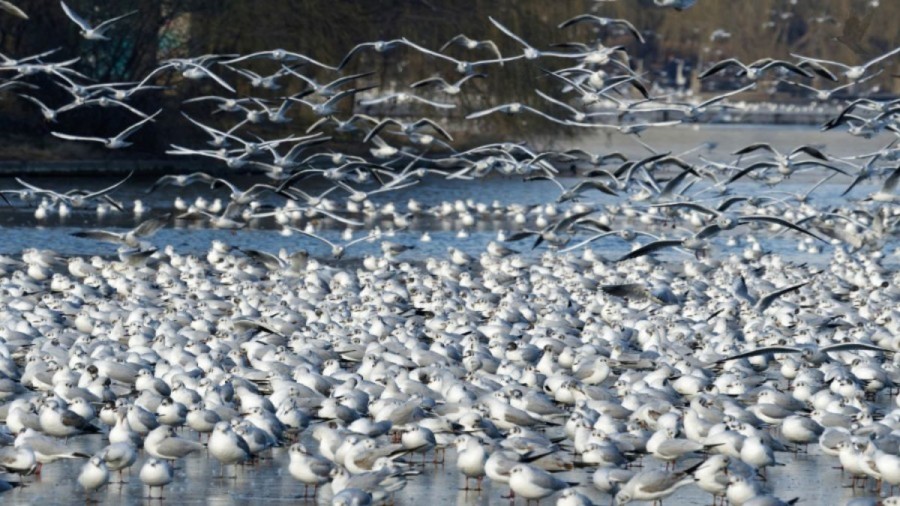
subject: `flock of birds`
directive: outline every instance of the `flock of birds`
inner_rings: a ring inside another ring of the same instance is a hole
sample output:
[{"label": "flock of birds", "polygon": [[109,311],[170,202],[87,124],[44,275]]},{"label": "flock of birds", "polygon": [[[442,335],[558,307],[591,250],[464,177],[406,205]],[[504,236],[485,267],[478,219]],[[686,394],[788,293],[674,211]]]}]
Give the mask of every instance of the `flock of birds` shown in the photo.
[{"label": "flock of birds", "polygon": [[[769,77],[814,90],[809,80],[834,81],[849,89],[881,72],[900,52],[898,47],[858,66],[795,54],[790,61],[766,59],[747,64],[728,58],[698,75],[707,80],[737,68],[738,88],[703,101],[678,103],[649,93],[645,76],[633,71],[624,48],[593,41],[540,50],[493,17],[496,30],[522,47],[515,55],[502,55],[495,41],[458,36],[434,50],[404,38],[359,44],[334,66],[282,48],[246,55],[214,55],[168,60],[137,83],[93,83],[77,71],[78,58],[53,62],[56,50],[0,60],[0,92],[33,104],[50,124],[71,110],[98,106],[136,116],[133,125],[110,137],[53,130],[55,138],[122,149],[162,112],[138,110],[129,99],[164,89],[155,79],[173,72],[219,93],[183,99],[183,117],[210,138],[207,147],[170,146],[169,155],[217,159],[230,171],[263,174],[249,189],[207,172],[164,176],[146,190],[204,184],[226,199],[173,203],[174,213],[149,216],[131,230],[84,229],[75,236],[118,244],[118,257],[65,257],[37,247],[0,259],[0,470],[0,491],[15,500],[47,463],[83,458],[78,482],[89,500],[133,468],[151,498],[159,500],[192,454],[208,454],[228,475],[251,474],[261,458],[281,461],[309,500],[325,496],[335,505],[385,504],[434,462],[454,461],[466,488],[508,487],[511,500],[539,501],[555,495],[558,506],[587,506],[603,492],[617,504],[664,499],[683,487],[694,487],[737,506],[793,505],[797,497],[776,498],[766,480],[808,452],[838,464],[860,492],[852,504],[900,504],[893,492],[900,484],[900,360],[899,276],[885,251],[897,229],[899,101],[856,98],[823,127],[863,137],[888,136],[893,140],[879,151],[838,158],[819,146],[802,145],[786,153],[758,142],[721,157],[710,144],[678,154],[658,151],[639,136],[646,129],[702,122]],[[533,150],[523,143],[501,142],[460,150],[439,118],[346,111],[452,110],[475,80],[487,81],[521,59],[546,76],[546,110],[512,102],[468,113],[467,122],[495,113],[526,114],[566,127],[616,130],[640,143],[647,155]],[[297,252],[239,249],[217,240],[203,256],[152,246],[150,236],[175,222],[197,221],[209,227],[236,230],[268,218],[283,232],[327,243],[332,261]],[[427,180],[480,180],[495,173],[560,190],[552,201],[535,207],[456,201],[430,207],[411,199],[403,212],[389,195]],[[511,227],[476,256],[452,246],[444,258],[402,259],[415,246],[384,240],[424,219],[459,219],[464,228],[498,217]],[[8,205],[34,204],[36,217],[73,211],[124,212],[131,206],[114,198],[132,175],[102,190],[52,191],[24,178],[0,193]],[[411,91],[383,91],[369,82],[375,72],[339,73],[363,52],[419,52],[460,78],[428,77],[410,84]],[[749,232],[791,239],[813,257],[831,255],[825,266],[788,262]],[[318,117],[302,134],[266,140],[251,133],[256,124],[293,122],[292,107]],[[583,14],[560,23],[561,30],[581,22],[643,42],[644,33],[626,20]],[[129,13],[95,24],[60,2],[85,39],[101,43]],[[815,190],[849,177],[842,206],[815,200]],[[632,251],[612,260],[591,249],[607,239],[635,243]],[[195,104],[210,104],[235,123],[225,130],[200,119]],[[381,241],[382,255],[335,262],[362,241]],[[69,104],[47,106],[37,82],[60,87],[72,95]],[[368,155],[321,148],[337,136],[359,139]],[[803,194],[779,192],[779,183],[816,174]],[[231,79],[247,80],[262,96],[238,96]],[[306,90],[272,101],[288,79]],[[338,243],[322,236],[324,226],[347,227]],[[76,451],[66,442],[84,436],[92,452]],[[659,5],[688,9],[693,1],[656,0]],[[874,184],[878,189],[859,200],[850,192]],[[27,19],[23,11],[3,0],[2,10]],[[573,169],[583,174],[573,185],[562,175]],[[662,111],[674,119],[661,122],[644,119]],[[320,195],[309,192],[312,181],[329,186]],[[487,59],[463,59],[462,53],[484,52]]]}]

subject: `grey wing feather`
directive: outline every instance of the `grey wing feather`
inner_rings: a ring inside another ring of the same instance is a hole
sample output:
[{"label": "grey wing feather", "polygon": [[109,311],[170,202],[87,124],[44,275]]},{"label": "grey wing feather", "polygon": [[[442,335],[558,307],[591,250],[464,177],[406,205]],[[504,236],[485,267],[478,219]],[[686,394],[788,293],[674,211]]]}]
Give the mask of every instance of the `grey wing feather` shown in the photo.
[{"label": "grey wing feather", "polygon": [[756,305],[756,309],[760,312],[764,311],[778,298],[783,295],[796,290],[807,284],[809,282],[805,282],[780,289],[766,295],[759,300]]},{"label": "grey wing feather", "polygon": [[812,237],[826,243],[827,245],[827,241],[809,231],[786,220],[780,218],[769,216],[744,216],[739,218],[739,221],[756,221],[773,223],[784,227],[789,228]]},{"label": "grey wing feather", "polygon": [[618,262],[643,256],[665,248],[678,246],[682,244],[682,240],[662,240],[651,242],[619,258],[617,261]]},{"label": "grey wing feather", "polygon": [[888,353],[892,353],[895,351],[872,344],[862,343],[841,343],[838,344],[827,346],[820,349],[820,351],[824,353],[857,350],[876,351]]},{"label": "grey wing feather", "polygon": [[802,349],[784,346],[772,346],[769,347],[757,349],[735,355],[716,361],[717,364],[733,360],[752,357],[772,353],[797,353],[802,352]]}]

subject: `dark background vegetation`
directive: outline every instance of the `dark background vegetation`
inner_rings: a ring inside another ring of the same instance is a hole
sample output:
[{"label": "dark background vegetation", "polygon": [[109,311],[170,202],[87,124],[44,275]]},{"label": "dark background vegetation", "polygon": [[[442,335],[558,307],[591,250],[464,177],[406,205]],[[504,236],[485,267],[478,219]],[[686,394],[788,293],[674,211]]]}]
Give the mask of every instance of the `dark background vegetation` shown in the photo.
[{"label": "dark background vegetation", "polygon": [[[747,62],[763,57],[788,58],[791,52],[851,63],[863,62],[900,44],[900,1],[889,0],[699,0],[694,8],[681,12],[656,7],[651,0],[588,1],[584,0],[253,0],[68,0],[68,4],[94,23],[135,9],[140,12],[112,28],[109,42],[85,41],[63,13],[57,0],[17,0],[32,19],[26,22],[8,15],[0,15],[0,51],[14,58],[62,47],[49,61],[81,56],[75,68],[98,81],[138,81],[167,58],[217,53],[244,53],[279,48],[303,53],[335,65],[356,43],[405,37],[434,50],[457,33],[496,41],[504,55],[516,55],[521,49],[489,23],[491,15],[540,49],[566,41],[588,42],[598,37],[607,45],[624,44],[631,57],[631,65],[663,88],[673,87],[677,60],[682,60],[688,73],[730,55]],[[58,124],[47,125],[34,106],[17,97],[14,91],[0,91],[0,160],[77,156],[107,156],[102,149],[77,143],[62,143],[48,135],[51,129],[80,134],[112,135],[135,120],[131,114],[99,108],[63,114]],[[205,120],[213,107],[180,105],[183,98],[224,91],[211,84],[186,81],[176,72],[161,74],[156,83],[173,87],[166,92],[139,94],[130,103],[148,113],[165,106],[165,112],[153,126],[140,133],[136,147],[125,154],[160,153],[170,143],[203,142],[196,131],[177,112],[184,109]],[[522,61],[487,70],[491,75],[453,99],[460,107],[448,113],[427,108],[410,112],[450,121],[474,110],[510,101],[533,101],[533,89],[554,90],[560,87],[542,75],[535,62]],[[377,71],[369,80],[384,90],[404,89],[411,82],[436,74],[455,80],[460,76],[452,66],[402,47],[385,54],[369,51],[360,55],[344,72]],[[647,44],[638,44],[626,32],[599,30],[586,24],[561,30],[555,25],[575,15],[586,12],[628,19],[646,34]],[[519,134],[535,128],[549,128],[547,123],[497,116],[482,124],[481,133]],[[293,108],[294,121],[286,126],[253,126],[253,132],[263,136],[303,131],[316,119],[299,107]],[[27,78],[42,89],[31,92],[52,106],[64,105],[70,98],[45,75]],[[213,70],[234,85],[240,95],[259,95],[246,80],[226,69],[213,66]],[[887,92],[897,91],[896,66],[870,82]],[[284,88],[264,95],[274,100],[304,89],[297,79],[283,79]],[[260,60],[241,64],[262,74],[278,70],[276,63]],[[467,59],[489,58],[491,53],[452,48],[448,54]],[[306,67],[298,70],[328,82],[336,76],[328,71]],[[241,119],[220,114],[213,121],[225,127]],[[559,68],[570,62],[561,60],[542,60],[539,64]],[[784,92],[775,99],[810,101],[804,97]],[[730,36],[712,40],[715,30],[726,31]],[[830,84],[818,80],[812,84],[827,88]],[[347,116],[354,106],[347,101]]]}]

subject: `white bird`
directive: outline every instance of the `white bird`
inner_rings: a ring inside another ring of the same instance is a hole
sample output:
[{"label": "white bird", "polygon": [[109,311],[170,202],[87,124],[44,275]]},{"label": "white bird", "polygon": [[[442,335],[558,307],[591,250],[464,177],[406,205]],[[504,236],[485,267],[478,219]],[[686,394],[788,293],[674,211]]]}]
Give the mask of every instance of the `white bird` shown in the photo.
[{"label": "white bird", "polygon": [[847,78],[853,81],[857,81],[864,77],[866,73],[871,66],[895,55],[900,54],[900,47],[896,48],[868,61],[861,65],[853,66],[831,60],[812,58],[794,54],[790,55],[803,61],[809,61],[821,64],[825,64],[837,66],[845,69],[844,74]]},{"label": "white bird", "polygon": [[571,487],[578,486],[578,482],[566,482],[555,477],[545,470],[526,464],[518,464],[511,469],[510,473],[509,486],[513,492],[529,500],[537,499],[538,500],[548,497],[558,491]]},{"label": "white bird", "polygon": [[311,454],[302,444],[296,443],[290,447],[290,463],[288,469],[292,477],[304,484],[304,498],[308,493],[309,484],[314,486],[313,495],[315,497],[317,488],[321,485],[329,482],[331,471],[335,465],[324,459]]},{"label": "white bird", "polygon": [[89,502],[91,493],[101,488],[108,483],[109,477],[109,471],[105,463],[100,457],[94,456],[84,465],[77,479],[84,491]]},{"label": "white bird", "polygon": [[79,136],[52,131],[51,134],[56,137],[67,140],[97,142],[102,144],[109,149],[121,149],[134,144],[125,140],[139,130],[145,124],[153,120],[163,110],[161,109],[152,115],[130,126],[113,137],[108,138],[85,136]]},{"label": "white bird", "polygon": [[177,460],[205,448],[202,444],[178,437],[175,433],[175,429],[167,425],[161,425],[149,432],[144,441],[144,448],[151,456],[164,460]]},{"label": "white bird", "polygon": [[65,13],[72,21],[78,25],[81,30],[80,33],[86,40],[110,40],[105,35],[105,31],[109,29],[113,23],[117,21],[135,14],[138,12],[137,10],[106,20],[94,27],[91,26],[87,21],[82,18],[75,12],[62,0],[60,4]]},{"label": "white bird", "polygon": [[231,425],[227,422],[223,421],[217,423],[215,428],[211,434],[208,443],[209,453],[220,462],[223,466],[237,464],[248,460],[252,455],[249,447],[246,441],[233,431]]},{"label": "white bird", "polygon": [[621,489],[615,496],[616,505],[623,505],[633,501],[656,501],[673,494],[677,489],[693,482],[695,478],[691,475],[702,463],[677,473],[660,470],[643,471],[633,476]]},{"label": "white bird", "polygon": [[107,446],[100,450],[96,455],[104,461],[109,471],[118,471],[119,475],[119,482],[122,482],[122,474],[124,470],[129,468],[136,462],[137,456],[137,449],[129,442],[123,442],[119,443],[114,443]]},{"label": "white bird", "polygon": [[[141,482],[149,487],[148,498],[153,499],[163,499],[163,490],[164,486],[172,482],[174,475],[174,471],[170,463],[164,460],[159,460],[155,458],[149,458],[143,465],[140,471],[139,475]],[[161,494],[157,497],[153,496],[153,487],[159,487]]]}]

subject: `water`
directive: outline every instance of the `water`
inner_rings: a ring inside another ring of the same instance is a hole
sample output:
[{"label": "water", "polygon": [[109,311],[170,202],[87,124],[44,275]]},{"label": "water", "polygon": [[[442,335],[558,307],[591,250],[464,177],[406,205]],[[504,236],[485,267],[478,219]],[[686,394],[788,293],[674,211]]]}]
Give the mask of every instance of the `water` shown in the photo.
[{"label": "water", "polygon": [[[201,185],[185,189],[168,188],[147,196],[143,191],[153,180],[137,176],[113,195],[126,204],[139,197],[151,210],[140,219],[129,213],[99,217],[93,212],[77,210],[67,218],[53,216],[43,222],[34,219],[33,208],[20,204],[0,209],[1,236],[0,253],[13,255],[28,247],[51,249],[62,255],[114,255],[116,246],[71,236],[73,232],[92,227],[129,228],[147,217],[169,212],[176,195],[190,201],[201,195],[209,198],[209,190]],[[174,483],[165,488],[165,501],[181,504],[329,503],[331,495],[326,486],[315,500],[298,498],[304,487],[287,475],[287,449],[279,447],[258,464],[238,470],[236,479],[222,478],[220,464],[204,455],[193,455],[179,462]],[[747,138],[775,143],[777,148],[787,150],[802,144],[822,144],[830,155],[847,156],[870,152],[886,144],[886,139],[848,140],[846,135],[832,136],[807,128],[717,127],[670,129],[647,132],[646,139],[661,150],[684,151],[704,141],[718,142],[718,147],[706,156],[727,160],[726,154],[742,146]],[[411,188],[374,199],[382,203],[392,199],[402,211],[412,197],[429,207],[447,201],[463,200],[504,206],[515,203],[528,208],[554,200],[560,190],[551,182],[525,182],[518,176],[486,178],[475,183],[431,178]],[[307,249],[313,256],[329,259],[330,248],[303,235],[282,236],[273,220],[263,219],[240,231],[215,230],[179,222],[149,239],[156,247],[173,246],[178,252],[202,254],[215,239],[237,247],[269,251]],[[443,256],[450,245],[476,255],[502,230],[512,230],[511,216],[491,213],[477,217],[475,226],[465,227],[457,220],[417,219],[389,240],[417,246],[399,258],[410,261]],[[771,470],[769,484],[773,493],[785,499],[800,497],[804,504],[836,504],[854,496],[873,494],[842,487],[841,472],[832,468],[837,459],[820,455],[815,447],[809,455],[778,454],[778,460],[789,465]],[[396,505],[483,505],[504,503],[505,486],[492,486],[488,479],[482,492],[460,491],[463,480],[454,467],[455,451],[448,450],[444,465],[430,464],[396,496]],[[27,487],[2,495],[3,504],[79,504],[85,499],[75,480],[83,461],[61,461],[45,466],[41,478],[27,478]],[[104,504],[139,504],[149,502],[137,476],[143,456],[133,468],[126,485],[109,485],[92,497]],[[798,261],[826,261],[831,247],[814,257],[798,252],[796,233],[774,238],[766,230],[752,231],[768,250]],[[596,151],[625,150],[631,156],[641,153],[641,147],[617,137],[594,136],[570,140],[568,145]],[[62,190],[74,186],[96,188],[115,182],[115,178],[65,178],[27,177],[29,181],[39,186]],[[823,207],[839,201],[849,179],[838,176],[814,193],[812,202]],[[578,489],[601,505],[612,500],[589,485],[592,469],[569,471],[561,477],[584,484]],[[709,504],[709,495],[690,485],[666,500],[666,504]],[[736,246],[726,246],[728,236],[746,236],[746,229],[723,234],[714,241],[717,258],[739,252],[747,243],[741,239]],[[779,191],[802,192],[822,175],[820,170],[815,175],[799,175],[777,186]],[[616,238],[595,245],[602,255],[613,259],[632,249],[632,245]],[[71,446],[92,454],[105,445],[101,436],[81,436],[70,439]],[[348,251],[347,260],[353,261],[367,254],[379,254],[379,241],[357,245]],[[337,242],[345,226],[329,220],[324,223],[324,237]],[[734,194],[766,194],[758,185],[749,182],[733,185]],[[591,205],[607,205],[618,201],[593,192],[580,201]],[[879,182],[869,182],[858,187],[849,197],[858,199],[875,190]],[[528,255],[544,254],[544,247],[529,252],[530,240],[514,245]],[[303,189],[312,193],[327,188],[320,183],[304,183]],[[614,227],[645,227],[638,221],[619,220]],[[391,226],[386,218],[369,219],[369,225]],[[249,186],[250,178],[234,178],[239,187]],[[896,250],[896,240],[890,240],[885,249],[888,254]],[[578,181],[573,177],[560,178],[567,187]],[[528,227],[535,227],[535,214],[528,214]],[[461,228],[467,228],[468,238],[456,237]],[[426,231],[432,237],[430,242],[419,241]],[[3,182],[3,188],[17,187],[14,182]],[[672,236],[683,235],[684,231],[668,230]],[[227,200],[225,190],[215,195]],[[197,437],[188,430],[184,437]],[[657,465],[650,457],[644,463]],[[679,253],[665,253],[675,259]]]},{"label": "water", "polygon": [[[164,502],[182,504],[235,505],[266,502],[274,503],[330,504],[331,494],[328,486],[321,488],[316,499],[302,497],[304,487],[286,472],[289,460],[287,448],[278,448],[256,465],[235,470],[230,467],[225,470],[226,477],[222,477],[222,469],[216,460],[195,454],[179,461],[174,482],[164,489]],[[850,479],[843,479],[834,457],[820,455],[817,448],[810,447],[810,455],[777,454],[777,460],[789,465],[770,469],[768,484],[774,494],[784,499],[800,497],[803,504],[840,504],[853,497],[874,494],[858,489],[844,488]],[[454,467],[455,453],[453,449],[447,451],[444,464],[433,464],[430,453],[422,475],[414,477],[396,497],[397,505],[415,505],[430,504],[434,506],[508,504],[510,500],[500,497],[509,493],[505,485],[494,486],[485,478],[483,491],[464,491],[463,479]],[[83,490],[75,482],[83,460],[53,462],[45,466],[41,478],[28,478],[26,488],[3,494],[3,504],[80,504],[84,502]],[[91,496],[101,504],[143,504],[149,502],[163,502],[156,498],[150,501],[137,475],[144,458],[143,454],[125,479],[126,484],[111,484]],[[581,482],[580,491],[598,504],[610,504],[611,498],[590,486],[593,469],[566,472],[558,475],[562,479]],[[710,503],[710,496],[695,486],[686,486],[665,500],[666,504],[705,505]],[[70,445],[91,454],[106,445],[99,435],[73,437]],[[644,459],[646,465],[658,465],[649,457]],[[191,431],[185,431],[184,437],[193,437]]]}]

